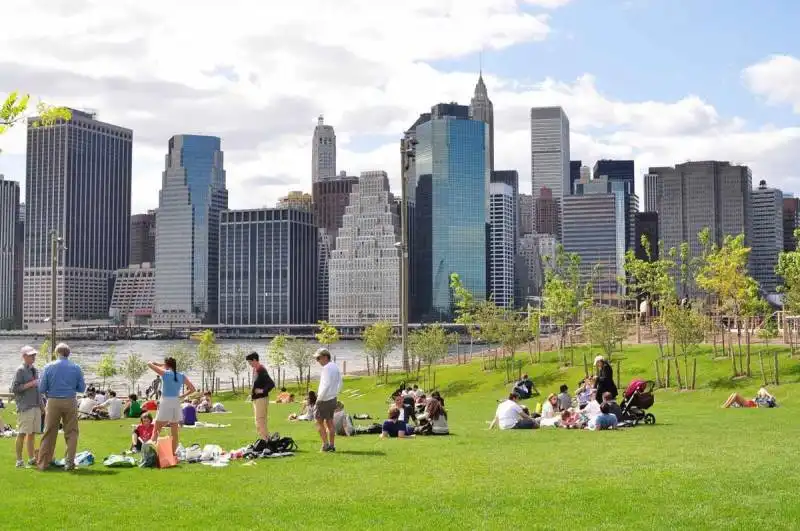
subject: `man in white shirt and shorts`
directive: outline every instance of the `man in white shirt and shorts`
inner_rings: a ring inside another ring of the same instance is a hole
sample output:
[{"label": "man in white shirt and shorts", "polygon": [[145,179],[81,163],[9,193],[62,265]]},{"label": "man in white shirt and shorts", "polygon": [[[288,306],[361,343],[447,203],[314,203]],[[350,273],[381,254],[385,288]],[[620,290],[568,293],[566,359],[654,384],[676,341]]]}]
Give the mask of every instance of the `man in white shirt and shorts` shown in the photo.
[{"label": "man in white shirt and shorts", "polygon": [[488,429],[493,429],[496,425],[500,430],[515,429],[535,429],[539,427],[537,420],[533,418],[523,410],[523,409],[517,402],[519,398],[516,393],[511,393],[506,401],[499,404],[494,418]]},{"label": "man in white shirt and shorts", "polygon": [[321,366],[320,381],[317,396],[315,415],[316,424],[323,444],[321,450],[323,452],[335,452],[335,442],[334,415],[337,403],[337,397],[342,388],[343,383],[341,373],[336,364],[332,362],[330,352],[325,348],[319,348],[314,356]]}]

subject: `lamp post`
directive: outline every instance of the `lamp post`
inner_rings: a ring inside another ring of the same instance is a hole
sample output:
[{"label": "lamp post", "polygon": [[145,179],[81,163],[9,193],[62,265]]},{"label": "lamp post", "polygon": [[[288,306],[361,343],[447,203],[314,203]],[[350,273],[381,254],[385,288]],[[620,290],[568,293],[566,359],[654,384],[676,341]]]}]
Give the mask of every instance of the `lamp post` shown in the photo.
[{"label": "lamp post", "polygon": [[401,226],[401,243],[400,247],[401,255],[400,295],[401,317],[401,341],[403,369],[409,372],[408,340],[409,300],[408,302],[409,281],[408,208],[408,172],[412,162],[415,158],[415,148],[417,141],[410,132],[405,132],[400,144],[401,158],[401,206],[400,210]]},{"label": "lamp post", "polygon": [[51,360],[55,360],[56,339],[57,317],[57,278],[59,258],[59,251],[67,249],[63,242],[63,238],[58,236],[56,230],[50,230],[51,242],[51,290],[50,313],[51,330],[50,341],[50,356]]}]

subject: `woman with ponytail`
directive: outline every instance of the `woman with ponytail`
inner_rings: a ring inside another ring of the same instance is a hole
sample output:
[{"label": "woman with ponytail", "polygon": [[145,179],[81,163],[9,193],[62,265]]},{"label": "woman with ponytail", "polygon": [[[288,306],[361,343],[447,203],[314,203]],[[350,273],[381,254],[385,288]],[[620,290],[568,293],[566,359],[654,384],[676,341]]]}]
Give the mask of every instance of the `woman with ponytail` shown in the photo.
[{"label": "woman with ponytail", "polygon": [[160,376],[162,392],[154,427],[152,441],[156,441],[161,430],[168,425],[171,429],[173,452],[174,454],[179,443],[179,425],[182,419],[182,412],[181,405],[183,398],[195,392],[195,388],[186,375],[178,371],[176,360],[172,357],[167,357],[162,365],[153,361],[148,363],[149,368]]}]

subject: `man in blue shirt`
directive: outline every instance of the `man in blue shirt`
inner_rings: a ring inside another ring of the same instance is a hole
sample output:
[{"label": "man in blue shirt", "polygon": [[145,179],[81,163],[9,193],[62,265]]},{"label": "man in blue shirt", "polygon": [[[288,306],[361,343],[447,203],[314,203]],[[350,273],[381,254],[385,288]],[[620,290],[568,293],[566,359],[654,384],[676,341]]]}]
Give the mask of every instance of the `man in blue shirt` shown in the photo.
[{"label": "man in blue shirt", "polygon": [[68,359],[71,352],[68,345],[61,343],[55,349],[58,359],[45,367],[39,381],[39,392],[47,398],[45,417],[45,428],[40,447],[38,459],[38,469],[43,470],[47,469],[52,461],[59,429],[59,425],[63,425],[64,435],[66,443],[65,468],[68,471],[73,469],[79,434],[78,425],[78,411],[76,394],[84,392],[86,387],[82,371],[78,365]]}]

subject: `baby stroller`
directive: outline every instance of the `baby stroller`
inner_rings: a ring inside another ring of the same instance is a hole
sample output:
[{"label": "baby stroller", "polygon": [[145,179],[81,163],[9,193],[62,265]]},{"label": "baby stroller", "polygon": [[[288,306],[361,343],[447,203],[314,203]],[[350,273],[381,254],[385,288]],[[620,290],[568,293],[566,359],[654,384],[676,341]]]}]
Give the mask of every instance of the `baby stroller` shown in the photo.
[{"label": "baby stroller", "polygon": [[647,381],[635,379],[629,384],[624,393],[622,402],[620,405],[622,411],[623,421],[632,421],[635,426],[641,421],[649,425],[655,424],[656,420],[655,416],[651,413],[644,412],[654,405],[654,396],[653,392],[655,385],[655,381]]}]

